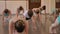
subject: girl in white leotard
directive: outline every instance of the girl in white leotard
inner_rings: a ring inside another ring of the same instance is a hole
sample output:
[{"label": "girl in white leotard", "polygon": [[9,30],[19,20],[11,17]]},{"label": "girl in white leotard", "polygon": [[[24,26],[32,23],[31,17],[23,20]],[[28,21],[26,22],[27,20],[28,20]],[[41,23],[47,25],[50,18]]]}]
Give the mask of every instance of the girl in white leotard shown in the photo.
[{"label": "girl in white leotard", "polygon": [[3,19],[2,17],[3,21],[3,26],[4,30],[3,28],[4,34],[8,34],[8,29],[9,21],[11,18],[11,12],[7,9],[5,9],[3,13]]}]

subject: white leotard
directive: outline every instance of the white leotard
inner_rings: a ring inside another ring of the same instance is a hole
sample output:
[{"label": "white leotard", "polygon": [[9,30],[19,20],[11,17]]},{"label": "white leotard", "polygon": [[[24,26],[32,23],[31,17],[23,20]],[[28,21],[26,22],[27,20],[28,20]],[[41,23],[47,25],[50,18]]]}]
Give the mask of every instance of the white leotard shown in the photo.
[{"label": "white leotard", "polygon": [[4,21],[5,23],[9,22],[10,18],[8,17],[4,17]]},{"label": "white leotard", "polygon": [[30,18],[28,15],[28,11],[26,11],[23,13],[24,17],[29,18]]}]

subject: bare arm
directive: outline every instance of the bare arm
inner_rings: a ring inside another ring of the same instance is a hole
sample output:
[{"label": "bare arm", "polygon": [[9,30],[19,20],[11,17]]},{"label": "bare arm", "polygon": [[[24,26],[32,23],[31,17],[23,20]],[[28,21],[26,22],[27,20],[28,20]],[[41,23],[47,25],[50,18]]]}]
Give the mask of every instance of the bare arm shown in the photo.
[{"label": "bare arm", "polygon": [[29,25],[27,20],[26,22],[25,16],[23,20],[25,21],[25,34],[28,34]]},{"label": "bare arm", "polygon": [[42,19],[42,15],[39,14],[39,19],[42,24],[42,20],[40,19]]},{"label": "bare arm", "polygon": [[28,21],[25,20],[25,34],[28,34],[29,24],[28,26]]},{"label": "bare arm", "polygon": [[11,22],[9,22],[9,34],[13,34],[13,23]]},{"label": "bare arm", "polygon": [[35,25],[36,19],[36,17],[35,16],[31,16],[33,17],[31,18],[33,23],[32,23],[34,27],[32,28],[36,29],[36,23]]}]

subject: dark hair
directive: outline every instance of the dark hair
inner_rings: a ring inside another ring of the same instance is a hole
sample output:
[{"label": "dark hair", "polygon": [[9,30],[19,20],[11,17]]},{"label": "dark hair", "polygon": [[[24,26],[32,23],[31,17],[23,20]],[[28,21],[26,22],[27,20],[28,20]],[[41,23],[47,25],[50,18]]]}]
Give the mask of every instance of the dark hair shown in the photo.
[{"label": "dark hair", "polygon": [[22,6],[21,5],[18,9],[18,13],[21,11],[19,10],[24,10]]},{"label": "dark hair", "polygon": [[17,9],[19,10],[23,10],[23,7],[21,6]]},{"label": "dark hair", "polygon": [[32,17],[33,16],[33,12],[34,11],[30,10],[28,12],[29,17]]},{"label": "dark hair", "polygon": [[24,22],[23,20],[17,20],[15,23],[15,29],[18,30],[16,31],[20,33],[24,31],[25,27]]},{"label": "dark hair", "polygon": [[9,13],[9,11],[10,10],[6,9],[5,8],[4,13],[8,14],[6,13]]},{"label": "dark hair", "polygon": [[42,8],[43,8],[44,11],[46,8],[45,4]]},{"label": "dark hair", "polygon": [[60,12],[60,10],[56,10],[56,15],[58,16]]}]

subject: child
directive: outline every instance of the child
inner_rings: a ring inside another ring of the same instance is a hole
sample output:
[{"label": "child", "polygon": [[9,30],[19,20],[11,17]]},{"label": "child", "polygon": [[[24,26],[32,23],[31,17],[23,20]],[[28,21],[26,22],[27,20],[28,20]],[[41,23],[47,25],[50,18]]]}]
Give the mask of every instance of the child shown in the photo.
[{"label": "child", "polygon": [[11,14],[10,10],[6,9],[3,11],[3,16],[2,14],[3,18],[2,17],[3,21],[3,22],[4,34],[8,34],[8,29],[9,21],[11,18]]}]

